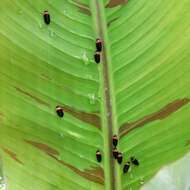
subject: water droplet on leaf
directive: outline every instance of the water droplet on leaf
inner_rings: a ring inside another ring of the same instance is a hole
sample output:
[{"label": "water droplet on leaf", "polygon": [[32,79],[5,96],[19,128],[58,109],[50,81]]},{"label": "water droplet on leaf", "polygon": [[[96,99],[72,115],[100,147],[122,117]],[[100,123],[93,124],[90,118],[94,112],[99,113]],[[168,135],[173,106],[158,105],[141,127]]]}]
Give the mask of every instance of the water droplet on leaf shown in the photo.
[{"label": "water droplet on leaf", "polygon": [[142,176],[140,179],[140,184],[143,185],[144,183],[144,178]]},{"label": "water droplet on leaf", "polygon": [[96,98],[95,94],[88,94],[89,100],[90,100],[90,104],[95,104],[96,100]]},{"label": "water droplet on leaf", "polygon": [[42,23],[40,21],[39,26],[40,30],[42,27]]},{"label": "water droplet on leaf", "polygon": [[50,31],[50,37],[54,37],[55,36],[55,32],[54,31]]},{"label": "water droplet on leaf", "polygon": [[63,14],[66,15],[67,15],[67,11],[65,10],[63,10]]},{"label": "water droplet on leaf", "polygon": [[84,50],[82,57],[82,59],[85,65],[88,65],[89,64],[89,60],[87,56],[85,51]]}]

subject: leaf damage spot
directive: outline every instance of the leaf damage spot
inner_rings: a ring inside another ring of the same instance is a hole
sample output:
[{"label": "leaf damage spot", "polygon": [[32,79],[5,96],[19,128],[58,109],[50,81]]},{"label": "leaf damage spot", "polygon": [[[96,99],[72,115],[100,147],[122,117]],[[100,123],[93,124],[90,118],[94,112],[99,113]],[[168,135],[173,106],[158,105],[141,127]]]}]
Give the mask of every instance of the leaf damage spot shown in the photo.
[{"label": "leaf damage spot", "polygon": [[89,180],[100,184],[104,184],[104,176],[102,168],[93,168],[92,170],[88,170],[82,171],[78,169],[70,164],[67,163],[62,160],[59,160],[57,156],[59,156],[59,152],[53,148],[48,145],[41,143],[29,140],[23,140],[27,143],[33,146],[42,151],[49,156],[55,160],[59,163],[67,167],[72,170],[72,171],[85,178]]},{"label": "leaf damage spot", "polygon": [[91,176],[92,181],[102,184],[104,184],[104,172],[102,168],[100,167],[94,167],[91,169],[85,169],[85,172],[89,175]]},{"label": "leaf damage spot", "polygon": [[107,27],[111,27],[109,26],[115,21],[119,19],[119,17],[115,17],[117,18],[113,18],[112,20],[108,21],[107,26]]},{"label": "leaf damage spot", "polygon": [[40,75],[40,79],[41,78],[45,80],[52,80],[49,76],[43,73]]},{"label": "leaf damage spot", "polygon": [[79,9],[80,12],[86,14],[86,15],[91,16],[91,12],[89,7],[85,4],[80,2],[79,0],[75,0],[75,4]]},{"label": "leaf damage spot", "polygon": [[15,153],[10,150],[6,148],[2,148],[4,152],[8,155],[14,160],[18,163],[23,165],[23,162],[17,158],[17,157],[16,153]]},{"label": "leaf damage spot", "polygon": [[128,0],[110,0],[106,6],[106,8],[111,8],[121,5],[127,4],[128,2]]},{"label": "leaf damage spot", "polygon": [[41,143],[29,140],[23,140],[27,143],[30,144],[35,147],[47,154],[50,155],[54,155],[58,156],[59,154],[59,152],[53,148],[52,148],[46,144]]},{"label": "leaf damage spot", "polygon": [[80,8],[80,12],[89,16],[91,16],[91,14],[90,9],[82,7],[78,7]]},{"label": "leaf damage spot", "polygon": [[0,117],[4,117],[4,115],[1,111],[0,113]]},{"label": "leaf damage spot", "polygon": [[31,98],[37,102],[48,107],[50,107],[50,105],[46,102],[37,97],[26,91],[18,87],[15,87],[16,90],[21,93]]},{"label": "leaf damage spot", "polygon": [[4,114],[0,112],[0,123],[2,123],[5,117],[5,115]]},{"label": "leaf damage spot", "polygon": [[141,118],[138,120],[134,122],[128,123],[126,123],[121,126],[119,132],[121,138],[123,136],[132,130],[136,128],[141,127],[151,122],[158,120],[162,120],[166,118],[178,110],[182,107],[189,103],[190,99],[186,98],[182,99],[176,100],[166,105],[158,111],[150,114]]},{"label": "leaf damage spot", "polygon": [[65,105],[63,106],[62,107],[64,111],[65,112],[69,113],[73,116],[82,121],[86,123],[88,123],[98,128],[101,128],[101,123],[100,118],[97,114],[93,113],[88,113],[80,111],[77,111],[72,108],[68,106]]},{"label": "leaf damage spot", "polygon": [[190,144],[190,140],[187,140],[186,144],[185,145],[185,146],[189,146]]},{"label": "leaf damage spot", "polygon": [[67,163],[62,160],[60,160],[56,157],[52,155],[50,155],[51,157],[61,164],[67,167],[77,174],[89,180],[100,184],[104,184],[103,172],[102,168],[96,168],[92,170],[88,170],[82,171],[71,165]]},{"label": "leaf damage spot", "polygon": [[[50,155],[51,157],[61,164],[67,167],[77,174],[89,180],[100,184],[104,184],[104,178],[103,180],[102,175],[103,171],[102,168],[97,168],[94,170],[88,170],[82,171],[78,169],[70,164],[67,163],[62,160],[60,160],[56,157],[52,155]],[[101,169],[102,171],[98,173],[97,171],[100,171]],[[95,174],[99,174],[100,175],[95,175]]]}]

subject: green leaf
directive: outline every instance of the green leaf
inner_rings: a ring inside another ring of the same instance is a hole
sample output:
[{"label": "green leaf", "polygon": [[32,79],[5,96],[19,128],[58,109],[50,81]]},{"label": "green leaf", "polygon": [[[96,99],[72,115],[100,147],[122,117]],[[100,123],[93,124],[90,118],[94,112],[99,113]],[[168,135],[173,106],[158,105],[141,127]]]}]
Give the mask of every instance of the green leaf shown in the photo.
[{"label": "green leaf", "polygon": [[[190,39],[189,14],[190,4],[189,0],[174,1],[166,0],[132,0],[128,1],[120,0],[103,1],[97,0],[35,0],[31,1],[21,0],[2,0],[0,5],[0,153],[3,159],[3,173],[9,190],[76,190],[119,190],[138,189],[145,183],[163,166],[180,158],[189,150],[190,130],[189,126],[190,102],[189,78],[190,62]],[[118,150],[123,153],[123,162],[120,166],[112,156],[112,137],[115,133],[119,137]],[[101,38],[103,42],[103,50],[101,54],[101,64],[96,64],[94,60],[95,44],[96,38]],[[129,160],[132,155],[140,162],[139,166],[131,165],[129,172],[123,175],[123,164]],[[49,25],[44,24],[43,14],[46,9],[50,13],[51,21]],[[57,105],[62,106],[65,113],[63,118],[58,117],[55,110]],[[98,163],[95,156],[98,149],[102,155],[102,162]]]}]

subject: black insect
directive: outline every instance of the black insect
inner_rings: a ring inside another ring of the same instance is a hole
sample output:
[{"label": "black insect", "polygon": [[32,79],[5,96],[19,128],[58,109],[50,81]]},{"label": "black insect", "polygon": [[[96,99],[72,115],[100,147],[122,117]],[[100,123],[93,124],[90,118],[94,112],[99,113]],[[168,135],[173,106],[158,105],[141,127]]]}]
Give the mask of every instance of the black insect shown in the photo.
[{"label": "black insect", "polygon": [[60,106],[56,106],[56,112],[59,117],[63,117],[64,116],[64,112],[62,107]]},{"label": "black insect", "polygon": [[97,52],[94,54],[94,58],[96,63],[100,63],[100,52],[95,51]]},{"label": "black insect", "polygon": [[137,166],[139,165],[139,162],[136,158],[132,157],[130,159],[133,164]]},{"label": "black insect", "polygon": [[118,163],[121,164],[123,159],[122,153],[120,152],[119,151],[117,158]]},{"label": "black insect", "polygon": [[117,159],[119,151],[118,153],[118,151],[115,147],[112,152],[113,152],[113,156],[116,160]]},{"label": "black insect", "polygon": [[101,154],[99,150],[97,150],[96,153],[96,158],[98,162],[101,162],[102,158]]},{"label": "black insect", "polygon": [[128,162],[124,165],[123,169],[123,173],[127,173],[130,167],[130,162]]},{"label": "black insect", "polygon": [[44,19],[44,21],[46,24],[50,24],[50,15],[48,11],[46,11],[48,10],[44,11],[43,15]]},{"label": "black insect", "polygon": [[118,140],[117,135],[114,135],[112,138],[112,142],[114,147],[116,147],[118,143]]},{"label": "black insect", "polygon": [[99,38],[97,39],[96,40],[96,49],[99,53],[100,52],[102,51],[102,42]]}]

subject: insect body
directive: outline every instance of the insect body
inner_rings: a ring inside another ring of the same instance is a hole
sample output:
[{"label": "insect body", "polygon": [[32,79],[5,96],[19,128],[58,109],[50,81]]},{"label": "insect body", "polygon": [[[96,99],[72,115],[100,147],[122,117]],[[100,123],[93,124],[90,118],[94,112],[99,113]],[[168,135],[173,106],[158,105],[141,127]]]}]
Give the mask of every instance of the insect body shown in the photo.
[{"label": "insect body", "polygon": [[99,53],[100,52],[102,51],[102,42],[99,38],[97,39],[96,40],[96,49]]},{"label": "insect body", "polygon": [[44,21],[47,25],[50,24],[50,15],[48,11],[46,11],[48,10],[44,11],[43,15],[44,19]]},{"label": "insect body", "polygon": [[118,163],[121,164],[122,162],[123,157],[121,152],[119,152],[117,158]]},{"label": "insect body", "polygon": [[123,173],[127,173],[130,167],[130,162],[128,162],[124,165],[123,169]]},{"label": "insect body", "polygon": [[94,53],[94,58],[96,63],[100,63],[100,52],[96,51],[95,55]]},{"label": "insect body", "polygon": [[64,112],[62,107],[58,106],[56,106],[56,112],[59,117],[63,117],[64,116]]},{"label": "insect body", "polygon": [[117,135],[114,135],[112,138],[112,142],[114,147],[116,147],[118,143],[118,140]]},{"label": "insect body", "polygon": [[96,153],[96,158],[98,162],[101,162],[102,158],[101,154],[99,150],[97,150]]},{"label": "insect body", "polygon": [[118,151],[115,147],[113,150],[113,156],[116,160],[117,159],[119,151],[118,153]]},{"label": "insect body", "polygon": [[137,166],[139,165],[139,162],[136,158],[132,157],[130,158],[132,163]]}]

